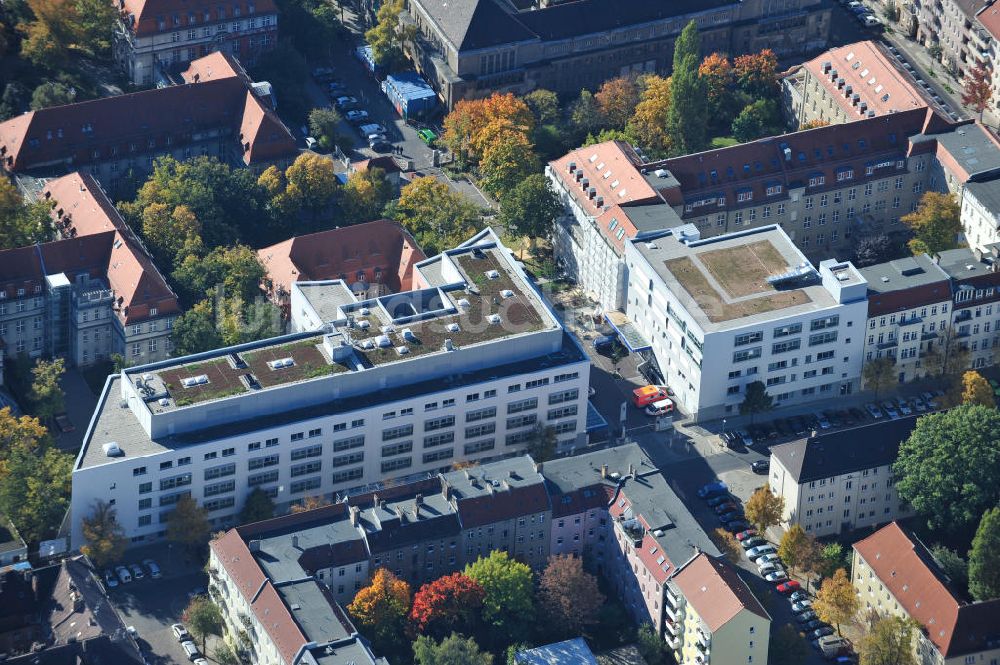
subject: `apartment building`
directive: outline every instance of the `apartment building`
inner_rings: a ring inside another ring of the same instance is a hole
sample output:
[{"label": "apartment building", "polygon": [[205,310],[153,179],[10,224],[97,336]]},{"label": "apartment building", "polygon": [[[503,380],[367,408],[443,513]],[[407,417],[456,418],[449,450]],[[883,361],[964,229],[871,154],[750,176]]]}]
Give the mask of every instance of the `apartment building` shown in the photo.
[{"label": "apartment building", "polygon": [[864,328],[867,314],[866,281],[850,262],[824,261],[815,269],[779,226],[762,227],[701,240],[695,226],[687,225],[648,240],[628,242],[625,256],[629,269],[627,318],[644,339],[640,345],[665,381],[674,388],[677,402],[697,420],[725,417],[737,412],[749,382],[763,382],[777,405],[786,405],[850,394],[859,389]]},{"label": "apartment building", "polygon": [[991,2],[977,12],[974,25],[970,31],[971,37],[970,48],[984,56],[989,64],[993,94],[990,101],[994,108],[1000,108],[1000,96],[996,95],[1000,88],[1000,72],[996,65],[1000,60],[1000,7],[996,6],[995,2]]},{"label": "apartment building", "polygon": [[260,95],[238,61],[228,55],[214,53],[193,62],[183,75],[184,84],[32,111],[0,123],[0,163],[7,174],[28,177],[59,177],[73,170],[96,178],[112,196],[129,197],[145,181],[157,157],[169,155],[181,160],[201,155],[213,156],[231,165],[261,170],[271,164],[287,164],[297,156],[296,140],[274,112],[269,99]]},{"label": "apartment building", "polygon": [[981,252],[988,253],[995,244],[1000,243],[1000,180],[992,179],[979,182],[967,182],[961,202],[961,214],[964,236],[970,247]]},{"label": "apartment building", "polygon": [[989,256],[964,248],[941,252],[938,261],[940,267],[948,274],[952,281],[953,301],[952,306],[953,316],[950,333],[952,339],[964,348],[968,349],[970,366],[976,369],[995,364],[1000,343],[1000,281],[1000,258],[995,251]]},{"label": "apartment building", "polygon": [[[211,544],[210,566],[213,584],[220,590],[229,629],[239,632],[254,610],[245,597],[270,584],[288,604],[287,590],[305,584],[318,586],[336,603],[348,603],[379,566],[387,568],[415,586],[458,570],[494,550],[504,550],[540,571],[552,553],[582,556],[606,577],[636,621],[651,622],[668,641],[674,640],[666,632],[682,614],[701,618],[714,628],[739,625],[737,605],[760,608],[744,583],[717,559],[719,553],[646,454],[635,444],[535,464],[528,456],[513,457],[369,493],[353,495],[331,506],[236,528]],[[721,662],[744,653],[748,643],[719,638],[710,647]],[[716,612],[702,604],[707,596],[687,587],[697,582],[712,585],[712,592],[727,600]],[[751,635],[749,647],[766,655],[768,625],[756,623],[752,632],[764,632],[757,641]],[[669,576],[686,570],[671,592],[666,585]],[[272,630],[266,626],[254,634],[262,643]],[[664,594],[673,593],[675,609],[669,611]],[[711,571],[700,571],[706,560]],[[682,606],[689,594],[690,608]]]},{"label": "apartment building", "polygon": [[676,613],[676,621],[667,621],[666,640],[673,650],[677,663],[698,664],[711,662],[734,663],[766,663],[768,656],[770,616],[749,588],[732,567],[720,559],[700,552],[670,576],[665,595],[669,611]]},{"label": "apartment building", "polygon": [[192,61],[218,51],[237,58],[248,66],[253,66],[261,54],[277,44],[278,22],[278,8],[272,0],[250,0],[221,4],[201,1],[180,3],[170,0],[117,0],[120,15],[115,27],[113,48],[114,60],[131,83],[137,86],[147,86],[168,82],[171,74],[179,73]]},{"label": "apartment building", "polygon": [[940,337],[946,335],[952,320],[952,290],[951,277],[938,265],[938,261],[925,254],[921,254],[859,269],[868,284],[868,317],[866,327],[864,353],[865,363],[885,357],[894,359],[899,383],[927,376],[928,369],[923,363],[926,354],[940,347]]},{"label": "apartment building", "polygon": [[903,69],[881,44],[871,41],[863,41],[833,48],[802,64],[791,69],[781,80],[785,116],[791,128],[796,129],[808,123],[840,124],[902,111],[925,108],[932,105],[912,76]]},{"label": "apartment building", "polygon": [[127,369],[107,381],[74,468],[72,502],[74,547],[81,543],[80,523],[95,499],[115,500],[120,522],[135,542],[162,537],[171,507],[185,494],[197,499],[217,526],[232,525],[248,491],[260,486],[284,509],[308,496],[334,497],[378,487],[388,479],[422,478],[458,462],[480,462],[521,452],[540,426],[553,427],[560,449],[568,449],[586,440],[589,359],[540,298],[516,261],[489,228],[462,245],[415,265],[413,290],[366,300],[357,299],[344,282],[294,284],[291,335]]},{"label": "apartment building", "polygon": [[403,19],[418,35],[407,47],[414,62],[449,108],[459,99],[489,96],[493,92],[525,93],[540,87],[564,94],[578,94],[583,87],[594,91],[607,79],[623,75],[670,72],[674,40],[691,19],[698,23],[703,51],[737,54],[772,48],[780,57],[825,47],[830,31],[830,8],[814,0],[792,0],[779,4],[756,0],[738,3],[727,0],[714,0],[709,3],[665,3],[643,0],[623,3],[612,0],[574,0],[570,2],[516,2],[512,0],[472,0],[458,4],[441,0],[412,0]]},{"label": "apartment building", "polygon": [[833,536],[863,528],[870,528],[912,515],[912,510],[897,496],[891,467],[897,460],[900,443],[909,437],[916,425],[916,417],[906,417],[830,433],[811,436],[771,448],[769,484],[771,491],[785,500],[785,510],[781,526],[801,525],[810,535],[817,537]]},{"label": "apartment building", "polygon": [[[916,17],[916,41],[929,49],[940,48],[940,61],[943,67],[957,78],[962,81],[977,64],[989,65],[989,54],[984,42],[987,35],[982,33],[975,16],[991,3],[982,0],[910,0],[911,11]],[[903,11],[910,9],[904,6]]]},{"label": "apartment building", "polygon": [[181,312],[176,297],[143,248],[95,180],[89,176],[74,173],[47,183],[42,196],[52,204],[54,224],[63,239],[33,246],[0,251],[0,335],[6,355],[55,356],[66,358],[70,364],[81,367],[108,360],[112,354],[119,354],[132,364],[159,361],[169,356],[172,323]]},{"label": "apartment building", "polygon": [[1000,600],[970,602],[953,587],[937,562],[922,542],[894,521],[853,546],[852,582],[859,596],[862,611],[876,611],[884,615],[915,620],[921,629],[915,631],[914,650],[920,665],[948,665],[993,664],[1000,662]]},{"label": "apartment building", "polygon": [[293,283],[329,280],[340,280],[350,285],[351,291],[363,299],[410,290],[412,286],[414,265],[426,258],[411,235],[396,222],[388,220],[379,220],[295,237],[256,251],[261,263],[267,271],[263,287],[269,298],[287,311],[290,306]]}]

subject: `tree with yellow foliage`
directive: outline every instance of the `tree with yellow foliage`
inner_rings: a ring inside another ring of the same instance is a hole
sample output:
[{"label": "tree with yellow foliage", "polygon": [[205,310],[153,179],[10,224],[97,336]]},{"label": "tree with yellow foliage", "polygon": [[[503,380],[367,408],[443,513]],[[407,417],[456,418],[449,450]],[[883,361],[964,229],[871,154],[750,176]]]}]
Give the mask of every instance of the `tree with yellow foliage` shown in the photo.
[{"label": "tree with yellow foliage", "polygon": [[484,145],[480,162],[480,171],[482,175],[481,185],[489,193],[498,198],[510,191],[520,182],[533,173],[541,171],[541,165],[533,150],[533,145],[525,134],[515,130],[508,129],[497,133],[489,143]]},{"label": "tree with yellow foliage", "polygon": [[303,206],[309,209],[316,215],[330,205],[339,186],[335,173],[332,159],[309,152],[304,152],[297,157],[293,164],[286,169],[285,176],[287,183],[286,192],[294,192],[296,197],[301,201]]},{"label": "tree with yellow foliage", "polygon": [[662,154],[669,151],[670,141],[666,131],[666,124],[671,102],[671,80],[654,74],[643,78],[640,100],[628,125],[628,130],[640,143],[654,154]]},{"label": "tree with yellow foliage", "polygon": [[855,589],[848,577],[845,569],[841,568],[836,571],[832,577],[825,579],[817,592],[813,604],[813,608],[820,620],[837,626],[838,635],[842,624],[852,622],[856,617],[860,607],[860,603]]},{"label": "tree with yellow foliage", "polygon": [[989,407],[995,407],[996,403],[993,391],[987,380],[978,372],[974,370],[969,370],[964,373],[962,377],[962,382],[961,403],[966,404],[978,404]]},{"label": "tree with yellow foliage", "polygon": [[384,170],[379,168],[371,167],[362,171],[356,171],[350,174],[347,181],[342,190],[341,208],[350,223],[357,223],[371,221],[381,217],[382,211],[388,202],[393,198],[394,188],[387,178]]},{"label": "tree with yellow foliage", "polygon": [[443,123],[444,129],[442,140],[460,159],[477,161],[482,155],[483,149],[502,128],[513,129],[529,137],[534,129],[535,120],[532,111],[524,101],[510,93],[503,94],[495,93],[490,97],[476,100],[460,100],[445,118]]},{"label": "tree with yellow foliage", "polygon": [[418,244],[431,256],[445,248],[452,247],[467,239],[481,228],[482,218],[480,210],[446,184],[430,176],[415,179],[401,189],[399,199],[395,203],[391,216],[403,225],[414,237]]},{"label": "tree with yellow foliage", "polygon": [[933,255],[945,250],[957,248],[957,237],[962,229],[960,218],[961,210],[953,195],[946,193],[929,191],[924,193],[916,210],[902,217],[901,221],[911,230],[914,236],[908,243],[908,247],[915,256],[924,253]]},{"label": "tree with yellow foliage", "polygon": [[764,485],[757,489],[746,502],[745,509],[747,520],[763,534],[771,526],[779,524],[783,516],[785,505],[784,497],[773,493],[768,486]]},{"label": "tree with yellow foliage", "polygon": [[359,625],[363,633],[371,639],[376,651],[382,653],[395,651],[403,637],[404,621],[410,609],[411,601],[411,591],[409,585],[384,568],[379,568],[375,573],[369,585],[359,590],[354,599],[347,608],[352,617]]}]

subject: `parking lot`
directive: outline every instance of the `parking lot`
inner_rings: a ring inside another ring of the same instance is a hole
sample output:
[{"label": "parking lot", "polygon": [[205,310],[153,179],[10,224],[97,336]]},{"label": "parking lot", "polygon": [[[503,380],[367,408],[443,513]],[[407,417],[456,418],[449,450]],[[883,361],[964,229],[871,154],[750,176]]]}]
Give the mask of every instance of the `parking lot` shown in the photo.
[{"label": "parking lot", "polygon": [[[153,580],[144,566],[144,578],[106,589],[109,600],[119,613],[124,624],[135,629],[138,643],[147,662],[153,665],[180,665],[190,662],[170,628],[172,624],[180,622],[182,613],[190,601],[191,591],[207,588],[207,576],[199,564],[185,555],[182,549],[177,546],[159,545],[128,550],[124,564],[137,563],[147,558],[153,558],[161,568],[161,577]],[[213,654],[213,640],[209,639],[208,654]]]}]

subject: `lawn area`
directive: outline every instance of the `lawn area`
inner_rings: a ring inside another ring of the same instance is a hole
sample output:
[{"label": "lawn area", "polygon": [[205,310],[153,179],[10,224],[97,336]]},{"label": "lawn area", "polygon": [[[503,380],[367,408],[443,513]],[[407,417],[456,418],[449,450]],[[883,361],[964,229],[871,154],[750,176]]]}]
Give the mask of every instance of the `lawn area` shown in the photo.
[{"label": "lawn area", "polygon": [[714,137],[711,141],[710,146],[712,148],[722,148],[740,144],[739,141],[733,137],[729,136],[722,136],[718,137]]},{"label": "lawn area", "polygon": [[766,240],[745,245],[699,253],[698,257],[718,283],[725,289],[730,297],[735,298],[774,290],[766,280],[769,276],[783,273],[789,268],[788,263],[773,245]]},{"label": "lawn area", "polygon": [[713,322],[727,321],[769,311],[773,311],[810,302],[811,298],[803,290],[785,291],[773,291],[769,294],[764,294],[759,297],[728,304],[723,296],[711,284],[702,270],[688,257],[680,257],[665,261],[666,267],[675,277],[681,285],[699,305],[709,320]]}]

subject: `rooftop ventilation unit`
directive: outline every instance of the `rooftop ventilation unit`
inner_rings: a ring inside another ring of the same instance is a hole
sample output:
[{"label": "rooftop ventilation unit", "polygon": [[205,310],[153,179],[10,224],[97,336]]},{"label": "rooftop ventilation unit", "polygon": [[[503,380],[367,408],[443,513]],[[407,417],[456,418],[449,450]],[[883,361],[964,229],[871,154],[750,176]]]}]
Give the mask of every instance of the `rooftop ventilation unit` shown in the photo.
[{"label": "rooftop ventilation unit", "polygon": [[584,173],[582,170],[578,170],[575,174],[575,178],[578,182],[584,178]]},{"label": "rooftop ventilation unit", "polygon": [[363,321],[358,321],[356,324],[357,327],[362,330],[366,330],[370,328],[371,324],[370,322],[366,320],[361,320]]},{"label": "rooftop ventilation unit", "polygon": [[497,314],[492,314],[488,316],[487,317],[487,321],[492,324],[499,324],[501,321],[501,317]]},{"label": "rooftop ventilation unit", "polygon": [[117,442],[109,442],[102,445],[102,449],[105,455],[109,457],[114,457],[123,456],[124,454]]},{"label": "rooftop ventilation unit", "polygon": [[504,298],[509,298],[514,296],[514,292],[512,290],[508,289],[503,289],[505,290],[501,290],[500,295]]},{"label": "rooftop ventilation unit", "polygon": [[181,380],[182,385],[186,388],[194,387],[199,385],[203,385],[209,383],[207,375],[200,375],[192,377],[188,377]]},{"label": "rooftop ventilation unit", "polygon": [[416,337],[412,331],[412,330],[408,328],[404,328],[401,333],[404,340],[411,341],[416,341]]},{"label": "rooftop ventilation unit", "polygon": [[387,334],[395,332],[395,327],[392,325],[385,325],[380,328],[380,329],[383,334]]},{"label": "rooftop ventilation unit", "polygon": [[595,205],[601,208],[604,204],[604,200],[603,196],[597,196],[595,200]]},{"label": "rooftop ventilation unit", "polygon": [[277,359],[267,362],[270,369],[275,370],[293,366],[295,364],[293,358],[289,357],[285,358]]},{"label": "rooftop ventilation unit", "polygon": [[654,171],[654,175],[655,175],[660,178],[665,178],[669,176],[671,174],[665,169],[659,168]]},{"label": "rooftop ventilation unit", "polygon": [[153,374],[149,373],[145,373],[142,378],[147,383],[153,380],[154,378]]},{"label": "rooftop ventilation unit", "polygon": [[366,350],[370,350],[375,348],[375,343],[374,339],[370,338],[365,339],[360,341],[359,344],[361,348]]},{"label": "rooftop ventilation unit", "polygon": [[392,345],[391,341],[387,335],[381,335],[376,338],[376,343],[379,347],[386,348]]},{"label": "rooftop ventilation unit", "polygon": [[461,298],[456,301],[459,308],[464,309],[469,309],[470,305],[470,303],[467,299],[463,298]]},{"label": "rooftop ventilation unit", "polygon": [[362,316],[367,316],[370,312],[369,308],[365,307],[361,307],[359,311]]},{"label": "rooftop ventilation unit", "polygon": [[490,270],[485,272],[485,274],[488,279],[493,280],[497,279],[501,276],[497,270]]},{"label": "rooftop ventilation unit", "polygon": [[589,187],[587,191],[587,195],[589,199],[592,199],[596,197],[596,188],[592,187]]},{"label": "rooftop ventilation unit", "polygon": [[165,407],[169,405],[169,401],[168,399],[164,397],[165,398],[159,398],[158,403],[161,407]]},{"label": "rooftop ventilation unit", "polygon": [[401,346],[396,346],[395,349],[396,353],[401,356],[409,353],[409,349],[408,347],[404,345],[399,345]]},{"label": "rooftop ventilation unit", "polygon": [[453,351],[454,347],[451,339],[445,339],[441,348],[445,351]]},{"label": "rooftop ventilation unit", "polygon": [[570,162],[567,166],[567,168],[568,172],[572,173],[576,170],[577,166],[575,162]]},{"label": "rooftop ventilation unit", "polygon": [[446,325],[446,330],[449,332],[459,332],[460,330],[460,326],[456,323],[450,323]]}]

